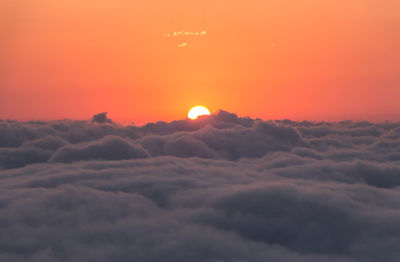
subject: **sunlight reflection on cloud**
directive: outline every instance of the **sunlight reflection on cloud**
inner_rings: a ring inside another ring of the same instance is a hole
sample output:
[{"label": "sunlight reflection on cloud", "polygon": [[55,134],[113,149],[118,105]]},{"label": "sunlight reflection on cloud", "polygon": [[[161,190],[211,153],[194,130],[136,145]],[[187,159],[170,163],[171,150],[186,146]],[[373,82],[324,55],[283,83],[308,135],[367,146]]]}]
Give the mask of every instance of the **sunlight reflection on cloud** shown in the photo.
[{"label": "sunlight reflection on cloud", "polygon": [[194,36],[203,36],[207,34],[207,31],[204,30],[202,31],[195,32],[191,31],[178,31],[170,33],[167,33],[163,35],[166,37],[170,37],[187,36],[185,37]]}]

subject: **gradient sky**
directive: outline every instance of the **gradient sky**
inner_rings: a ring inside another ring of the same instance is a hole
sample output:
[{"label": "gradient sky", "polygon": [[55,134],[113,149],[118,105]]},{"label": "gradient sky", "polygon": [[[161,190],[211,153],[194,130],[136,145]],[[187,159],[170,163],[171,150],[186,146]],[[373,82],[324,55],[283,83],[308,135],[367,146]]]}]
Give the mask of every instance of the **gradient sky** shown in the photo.
[{"label": "gradient sky", "polygon": [[[20,120],[73,118],[86,120],[96,113],[108,110],[110,118],[123,123],[135,122],[141,124],[150,121],[180,119],[185,117],[191,106],[202,104],[212,111],[223,109],[242,115],[271,119],[289,118],[296,120],[342,120],[346,119],[380,121],[400,119],[400,0],[234,0],[148,0],[144,1],[108,0],[0,0],[0,117]],[[166,37],[165,34],[176,31],[199,32],[205,30],[207,35],[195,37]],[[184,41],[188,46],[178,47]]]}]

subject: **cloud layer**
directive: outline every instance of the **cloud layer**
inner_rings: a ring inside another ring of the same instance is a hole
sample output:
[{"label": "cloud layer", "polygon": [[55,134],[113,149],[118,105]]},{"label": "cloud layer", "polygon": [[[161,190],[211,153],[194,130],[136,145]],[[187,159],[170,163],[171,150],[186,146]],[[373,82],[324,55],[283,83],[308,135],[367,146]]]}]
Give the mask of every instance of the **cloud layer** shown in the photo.
[{"label": "cloud layer", "polygon": [[17,122],[6,120],[0,121],[0,209],[0,261],[336,261],[400,261],[400,123],[384,123],[376,124],[365,122],[320,123],[284,121],[264,121],[238,117],[230,113],[222,111],[217,114],[194,121],[185,120],[151,123],[141,127],[114,124],[105,114],[99,114],[90,121]]}]

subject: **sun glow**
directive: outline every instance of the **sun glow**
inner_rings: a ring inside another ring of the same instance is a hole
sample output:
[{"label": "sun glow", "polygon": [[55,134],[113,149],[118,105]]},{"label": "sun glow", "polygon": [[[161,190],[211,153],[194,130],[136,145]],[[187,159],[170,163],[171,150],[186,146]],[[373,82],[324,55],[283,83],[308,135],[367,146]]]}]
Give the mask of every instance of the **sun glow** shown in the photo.
[{"label": "sun glow", "polygon": [[190,110],[188,114],[188,118],[193,120],[198,118],[199,116],[206,115],[210,115],[210,111],[206,108],[203,106],[196,106],[191,109]]}]

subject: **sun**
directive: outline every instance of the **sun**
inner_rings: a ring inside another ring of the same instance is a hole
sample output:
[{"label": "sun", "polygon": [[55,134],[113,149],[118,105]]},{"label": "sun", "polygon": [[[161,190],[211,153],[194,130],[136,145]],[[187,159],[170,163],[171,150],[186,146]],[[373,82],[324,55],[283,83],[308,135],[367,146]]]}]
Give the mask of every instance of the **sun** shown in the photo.
[{"label": "sun", "polygon": [[206,107],[202,106],[196,106],[192,108],[191,108],[189,112],[188,113],[188,118],[193,120],[198,118],[199,116],[206,115],[210,115],[210,112]]}]

